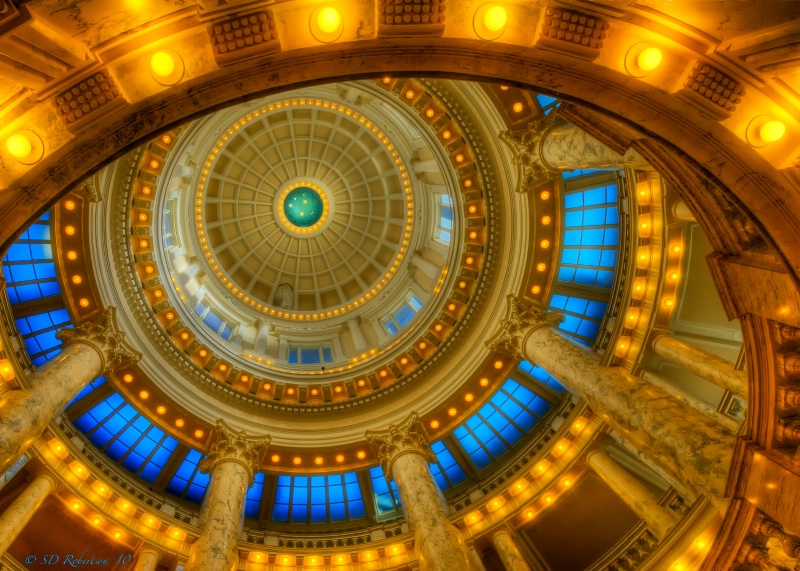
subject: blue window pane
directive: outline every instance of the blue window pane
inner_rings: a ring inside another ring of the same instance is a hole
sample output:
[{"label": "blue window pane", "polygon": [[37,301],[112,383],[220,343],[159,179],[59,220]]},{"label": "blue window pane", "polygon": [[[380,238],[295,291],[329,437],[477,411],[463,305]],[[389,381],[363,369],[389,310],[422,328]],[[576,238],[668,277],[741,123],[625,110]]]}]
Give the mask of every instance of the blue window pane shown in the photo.
[{"label": "blue window pane", "polygon": [[422,307],[422,302],[415,295],[411,295],[409,299],[409,303],[415,311],[419,311]]},{"label": "blue window pane", "polygon": [[289,349],[288,358],[288,363],[291,364],[297,364],[298,362],[298,354],[299,350],[295,348],[291,348]]},{"label": "blue window pane", "polygon": [[281,505],[277,504],[273,506],[272,519],[278,522],[288,522],[288,518],[289,512],[288,505]]},{"label": "blue window pane", "polygon": [[413,318],[415,314],[412,308],[406,305],[405,305],[396,313],[395,313],[394,317],[399,326],[403,327],[409,323]]},{"label": "blue window pane", "polygon": [[302,348],[301,351],[301,363],[306,364],[320,364],[320,353],[319,348]]},{"label": "blue window pane", "polygon": [[392,320],[385,322],[385,325],[387,330],[390,335],[395,335],[398,331],[398,329]]},{"label": "blue window pane", "polygon": [[324,347],[322,348],[323,356],[323,360],[326,364],[327,363],[333,362],[332,351],[330,347]]},{"label": "blue window pane", "polygon": [[570,312],[583,314],[586,309],[588,305],[588,301],[583,299],[574,297],[570,297],[566,303],[565,310]]}]

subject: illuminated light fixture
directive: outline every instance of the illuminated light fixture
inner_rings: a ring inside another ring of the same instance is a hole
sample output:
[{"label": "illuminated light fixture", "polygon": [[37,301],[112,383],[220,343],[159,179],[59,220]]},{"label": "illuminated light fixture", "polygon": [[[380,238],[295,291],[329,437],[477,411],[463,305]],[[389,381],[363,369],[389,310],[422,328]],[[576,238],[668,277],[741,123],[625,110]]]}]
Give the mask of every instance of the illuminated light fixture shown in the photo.
[{"label": "illuminated light fixture", "polygon": [[382,79],[382,80],[384,84],[388,84],[391,83],[392,79],[390,76],[384,76]]},{"label": "illuminated light fixture", "polygon": [[435,110],[431,108],[429,108],[425,113],[428,118],[432,118],[435,114]]},{"label": "illuminated light fixture", "polygon": [[479,380],[481,386],[485,387],[489,385],[489,379],[485,377],[484,377]]},{"label": "illuminated light fixture", "polygon": [[467,287],[467,283],[464,281],[460,281],[458,285],[460,287],[458,288],[464,289]]},{"label": "illuminated light fixture", "polygon": [[673,300],[671,299],[667,299],[664,301],[664,305],[668,307],[671,307],[673,304]]},{"label": "illuminated light fixture", "polygon": [[473,231],[469,233],[469,238],[474,240],[475,239],[476,239],[478,235],[477,232]]},{"label": "illuminated light fixture", "polygon": [[73,201],[69,200],[65,202],[65,208],[68,210],[74,210],[75,208],[75,204]]},{"label": "illuminated light fixture", "polygon": [[541,220],[542,224],[545,225],[549,225],[551,221],[551,218],[548,216],[543,216]]},{"label": "illuminated light fixture", "polygon": [[314,461],[316,465],[322,465],[323,463],[323,458],[321,457],[316,457]]},{"label": "illuminated light fixture", "polygon": [[501,360],[497,360],[494,364],[494,368],[498,370],[503,368],[503,363]]},{"label": "illuminated light fixture", "polygon": [[82,505],[78,502],[74,502],[72,505],[72,508],[75,510],[79,509],[81,506]]},{"label": "illuminated light fixture", "polygon": [[522,112],[523,108],[523,104],[520,102],[515,102],[512,107],[512,108],[515,113],[519,113]]},{"label": "illuminated light fixture", "polygon": [[548,200],[550,197],[550,192],[545,190],[541,192],[540,197],[543,200]]},{"label": "illuminated light fixture", "polygon": [[464,397],[466,402],[472,402],[474,399],[474,395],[471,393],[467,393]]},{"label": "illuminated light fixture", "polygon": [[[419,347],[422,351],[423,350],[427,348],[427,344],[425,342],[421,342],[419,343]],[[363,384],[363,380],[359,381],[359,382]]]},{"label": "illuminated light fixture", "polygon": [[454,408],[450,408],[448,411],[448,415],[453,416],[455,416],[457,413],[457,409]]},{"label": "illuminated light fixture", "polygon": [[671,250],[674,253],[680,253],[681,251],[681,247],[680,245],[676,245],[672,247]]},{"label": "illuminated light fixture", "polygon": [[630,48],[626,54],[624,62],[626,71],[633,77],[644,77],[660,66],[663,59],[663,55],[660,49],[654,46],[642,43],[637,43]]},{"label": "illuminated light fixture", "polygon": [[525,514],[528,519],[529,519],[533,518],[535,514],[532,510],[528,510]]},{"label": "illuminated light fixture", "polygon": [[571,481],[569,479],[565,479],[564,481],[563,479],[563,484],[566,488],[567,487],[571,485]]},{"label": "illuminated light fixture", "polygon": [[176,419],[175,424],[178,428],[182,428],[183,427],[185,423],[183,419]]},{"label": "illuminated light fixture", "polygon": [[548,503],[551,503],[553,500],[552,496],[549,495],[545,497],[545,501]]},{"label": "illuminated light fixture", "polygon": [[436,429],[440,426],[440,424],[437,420],[433,420],[430,424],[431,428]]},{"label": "illuminated light fixture", "polygon": [[302,458],[298,457],[294,457],[293,459],[293,463],[296,465],[300,465],[302,462]]},{"label": "illuminated light fixture", "polygon": [[450,131],[447,131],[447,130],[442,133],[442,138],[446,140],[451,138],[450,137],[452,136]]},{"label": "illuminated light fixture", "polygon": [[473,214],[477,212],[477,208],[475,205],[471,205],[470,207],[469,205],[468,211]]},{"label": "illuminated light fixture", "polygon": [[502,5],[491,3],[487,3],[479,7],[475,14],[473,21],[473,28],[475,32],[481,39],[488,40],[494,40],[500,37],[505,31],[508,19],[508,15],[506,10]]},{"label": "illuminated light fixture", "polygon": [[546,264],[542,263],[538,263],[540,264],[537,264],[537,269],[540,273],[541,272],[545,271],[546,267]]},{"label": "illuminated light fixture", "polygon": [[[363,379],[359,379],[358,383],[357,383],[359,387],[364,387],[366,383],[365,382]],[[425,344],[420,344],[423,345]],[[425,347],[420,347],[423,348]]]},{"label": "illuminated light fixture", "polygon": [[400,363],[401,365],[405,365],[408,364],[408,359],[406,357],[402,357],[404,358],[401,358]]},{"label": "illuminated light fixture", "polygon": [[550,244],[549,240],[543,239],[545,240],[541,240],[540,245],[543,248],[547,248],[551,245]]},{"label": "illuminated light fixture", "polygon": [[443,330],[443,326],[441,324],[437,324],[434,326],[434,330],[437,332],[441,332]]},{"label": "illuminated light fixture", "polygon": [[448,306],[448,310],[450,311],[454,311],[456,310],[456,306],[454,303],[450,303]]},{"label": "illuminated light fixture", "polygon": [[750,121],[746,130],[746,138],[748,143],[754,147],[759,148],[775,142],[783,138],[786,133],[786,125],[782,122],[766,115],[759,115]]},{"label": "illuminated light fixture", "polygon": [[139,394],[140,398],[144,400],[146,400],[148,397],[149,399],[149,393],[146,391],[141,391]]},{"label": "illuminated light fixture", "polygon": [[79,301],[79,305],[84,308],[89,306],[89,300],[86,298],[81,298]]},{"label": "illuminated light fixture", "polygon": [[77,253],[74,251],[68,251],[67,253],[67,257],[68,259],[73,261],[77,259]]},{"label": "illuminated light fixture", "polygon": [[151,160],[150,163],[150,167],[154,169],[156,169],[159,167],[160,163],[156,160]]},{"label": "illuminated light fixture", "polygon": [[335,41],[341,36],[344,27],[342,17],[339,11],[330,6],[321,6],[314,10],[311,15],[309,23],[312,34],[317,41],[324,43],[329,43]]},{"label": "illuminated light fixture", "polygon": [[680,275],[676,272],[673,272],[669,274],[669,278],[672,280],[677,280],[679,276]]},{"label": "illuminated light fixture", "polygon": [[181,332],[180,338],[183,340],[187,340],[189,339],[189,335],[187,332],[183,332],[182,334]]},{"label": "illuminated light fixture", "polygon": [[81,276],[77,275],[74,275],[72,279],[73,283],[76,284],[76,285],[81,283],[82,281],[82,280]]},{"label": "illuminated light fixture", "polygon": [[335,457],[335,460],[340,463],[344,462],[345,458],[345,456],[341,454],[340,454]]},{"label": "illuminated light fixture", "polygon": [[413,98],[415,94],[413,90],[410,89],[406,91],[405,96],[408,99],[413,99]]},{"label": "illuminated light fixture", "polygon": [[474,258],[472,257],[468,257],[465,259],[465,263],[468,265],[470,265],[474,263]]},{"label": "illuminated light fixture", "polygon": [[471,179],[468,179],[464,181],[464,187],[469,188],[473,185],[473,183]]},{"label": "illuminated light fixture", "polygon": [[289,395],[293,395],[295,392],[294,388],[288,388],[287,390],[287,394]]},{"label": "illuminated light fixture", "polygon": [[101,519],[99,517],[95,517],[94,519],[93,517],[92,523],[97,526],[98,525],[101,523]]},{"label": "illuminated light fixture", "polygon": [[152,54],[150,58],[150,71],[151,75],[156,82],[162,85],[173,85],[177,83],[182,79],[184,72],[184,64],[180,55],[172,49],[163,49]]},{"label": "illuminated light fixture", "polygon": [[165,144],[170,144],[171,142],[171,137],[168,135],[164,135],[162,138],[162,142]]},{"label": "illuminated light fixture", "polygon": [[167,409],[163,406],[159,406],[156,410],[158,414],[162,414],[161,415],[165,414],[166,410]]},{"label": "illuminated light fixture", "polygon": [[66,226],[65,228],[65,232],[66,234],[71,236],[75,234],[75,228],[72,226]]},{"label": "illuminated light fixture", "polygon": [[29,130],[19,130],[7,138],[6,143],[6,149],[17,161],[23,164],[33,164],[41,160],[44,154],[44,145],[41,138],[35,133]]},{"label": "illuminated light fixture", "polygon": [[220,364],[219,366],[219,370],[223,372],[227,370],[227,365],[223,364]]},{"label": "illuminated light fixture", "polygon": [[121,538],[122,532],[118,530],[114,532],[114,537],[117,539]]},{"label": "illuminated light fixture", "polygon": [[456,162],[459,163],[463,162],[465,157],[464,156],[463,154],[458,154],[455,158]]},{"label": "illuminated light fixture", "polygon": [[124,381],[129,383],[133,381],[133,376],[130,374],[126,374],[122,377]]},{"label": "illuminated light fixture", "polygon": [[535,286],[532,286],[531,291],[534,295],[539,294],[541,291],[541,287],[537,285],[533,285]]},{"label": "illuminated light fixture", "polygon": [[203,349],[199,351],[199,356],[204,357],[206,357],[208,354],[207,350]]},{"label": "illuminated light fixture", "polygon": [[312,389],[311,391],[311,395],[313,396],[317,396],[319,393],[317,389]]},{"label": "illuminated light fixture", "polygon": [[627,354],[630,347],[631,342],[631,338],[627,336],[622,336],[619,340],[616,346],[615,351],[615,355],[619,357],[623,357]]},{"label": "illuminated light fixture", "polygon": [[363,459],[366,457],[366,453],[363,451],[358,451],[357,454],[357,458],[359,459]]},{"label": "illuminated light fixture", "polygon": [[203,431],[198,429],[194,433],[195,438],[197,438],[199,439],[203,437],[204,433]]},{"label": "illuminated light fixture", "polygon": [[168,320],[172,320],[174,318],[174,314],[172,312],[168,312],[166,315],[166,317]]},{"label": "illuminated light fixture", "polygon": [[503,91],[507,91],[509,90],[509,86],[503,85],[501,85],[500,88]]},{"label": "illuminated light fixture", "polygon": [[276,463],[280,461],[280,456],[276,454],[273,454],[271,457],[271,461],[274,463]]}]

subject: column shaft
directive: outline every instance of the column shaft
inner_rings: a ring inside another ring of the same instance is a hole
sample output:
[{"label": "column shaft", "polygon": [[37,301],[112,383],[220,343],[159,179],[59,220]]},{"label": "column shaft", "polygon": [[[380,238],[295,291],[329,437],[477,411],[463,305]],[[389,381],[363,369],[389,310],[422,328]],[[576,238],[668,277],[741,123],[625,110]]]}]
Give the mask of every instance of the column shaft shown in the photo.
[{"label": "column shaft", "polygon": [[472,559],[462,534],[448,519],[445,513],[425,456],[415,452],[406,452],[396,457],[392,464],[392,474],[397,484],[409,522],[413,526],[415,534],[415,548],[422,571],[437,571],[474,570]]},{"label": "column shaft", "polygon": [[133,571],[156,571],[159,560],[159,553],[154,547],[146,546],[141,549],[137,557]]},{"label": "column shaft", "polygon": [[676,218],[681,221],[688,222],[696,222],[696,219],[694,215],[683,200],[679,200],[674,203],[672,209],[673,213]]},{"label": "column shaft", "polygon": [[347,321],[348,328],[354,345],[354,348],[357,353],[363,351],[368,345],[365,337],[359,323],[358,318],[353,318]]},{"label": "column shaft", "polygon": [[647,162],[634,151],[630,151],[624,156],[618,154],[581,129],[569,123],[563,123],[555,126],[546,132],[541,142],[540,155],[546,166],[555,171],[562,171],[578,169],[608,169],[629,166],[642,169],[651,170]]},{"label": "column shaft", "polygon": [[522,351],[525,359],[538,363],[571,390],[584,398],[591,408],[647,455],[648,459],[687,487],[707,494],[714,500],[721,500],[724,496],[734,437],[731,431],[656,387],[618,367],[601,367],[595,355],[560,334],[550,326],[540,326],[531,330],[522,340]]},{"label": "column shaft", "polygon": [[588,464],[628,507],[644,520],[650,530],[659,540],[663,540],[667,535],[669,531],[679,520],[678,515],[659,504],[657,496],[640,481],[616,462],[603,450],[590,451],[587,457]]},{"label": "column shaft", "polygon": [[22,492],[7,508],[0,517],[0,557],[4,554],[29,521],[56,484],[55,477],[48,473],[42,473],[35,476]]},{"label": "column shaft", "polygon": [[717,356],[686,344],[667,335],[658,335],[651,344],[654,352],[661,357],[676,364],[710,382],[736,395],[746,399],[748,392],[748,381],[746,372],[735,369],[731,363]]},{"label": "column shaft", "polygon": [[530,567],[524,559],[514,542],[509,532],[502,528],[493,535],[492,540],[495,547],[506,571],[531,571]]},{"label": "column shaft", "polygon": [[103,360],[97,349],[90,345],[82,343],[70,343],[65,345],[60,355],[46,364],[28,378],[32,388],[5,392],[0,399],[0,473],[4,472],[30,445],[44,430],[46,426],[78,393],[84,386],[102,373],[103,367]]},{"label": "column shaft", "polygon": [[191,545],[186,570],[217,571],[235,571],[238,563],[237,540],[241,530],[245,497],[249,484],[250,476],[246,467],[238,461],[218,462],[212,470],[202,510],[199,524],[203,531],[196,541]]}]

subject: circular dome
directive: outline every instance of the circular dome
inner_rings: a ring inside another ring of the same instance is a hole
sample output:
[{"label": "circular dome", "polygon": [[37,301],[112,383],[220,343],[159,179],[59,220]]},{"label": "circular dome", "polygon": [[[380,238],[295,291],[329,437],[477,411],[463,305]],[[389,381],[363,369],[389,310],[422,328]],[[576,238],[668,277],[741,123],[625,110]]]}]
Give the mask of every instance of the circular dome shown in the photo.
[{"label": "circular dome", "polygon": [[[233,122],[212,146],[197,185],[197,237],[215,276],[227,289],[250,306],[276,317],[299,319],[329,318],[356,309],[388,285],[408,251],[413,224],[414,204],[411,181],[399,153],[389,136],[365,115],[338,102],[308,97],[265,104]],[[275,301],[277,284],[289,284],[295,293],[292,312],[279,311]]]},{"label": "circular dome", "polygon": [[322,218],[325,213],[326,208],[321,194],[309,186],[303,184],[289,191],[282,201],[282,210],[286,220],[294,226],[303,229],[307,229],[317,224]]}]

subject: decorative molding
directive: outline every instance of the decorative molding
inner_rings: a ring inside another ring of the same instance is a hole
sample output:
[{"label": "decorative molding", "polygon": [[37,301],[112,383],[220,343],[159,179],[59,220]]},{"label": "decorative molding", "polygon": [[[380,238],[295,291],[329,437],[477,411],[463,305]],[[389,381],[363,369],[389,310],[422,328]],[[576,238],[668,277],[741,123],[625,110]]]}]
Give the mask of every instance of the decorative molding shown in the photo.
[{"label": "decorative molding", "polygon": [[231,428],[222,420],[216,422],[215,439],[211,446],[210,452],[201,462],[199,468],[202,473],[209,473],[213,471],[214,467],[220,463],[230,461],[237,462],[246,467],[249,472],[250,487],[254,482],[254,477],[259,468],[261,456],[265,453],[271,441],[269,436],[258,438],[248,437],[244,431],[237,432]]},{"label": "decorative molding", "polygon": [[114,307],[109,307],[104,310],[100,318],[93,322],[85,322],[72,328],[65,328],[56,333],[56,337],[63,342],[64,346],[74,343],[84,343],[92,346],[100,353],[102,362],[102,373],[108,374],[120,367],[133,365],[139,361],[141,354],[127,347],[125,340],[125,334],[118,330],[114,316]]},{"label": "decorative molding", "polygon": [[602,49],[610,26],[608,22],[598,16],[564,8],[548,7],[542,20],[541,33],[538,44],[554,48],[591,61],[597,57]]},{"label": "decorative molding", "polygon": [[111,103],[120,98],[121,92],[109,73],[104,70],[99,70],[89,77],[82,80],[57,94],[52,102],[62,122],[67,126],[85,119],[90,115],[96,115],[97,111],[106,107]]},{"label": "decorative molding", "polygon": [[378,7],[378,18],[379,22],[378,37],[397,36],[425,36],[438,37],[443,35],[445,27],[447,0],[432,0],[423,4],[416,0],[379,0]]},{"label": "decorative molding", "polygon": [[524,360],[524,340],[529,332],[541,327],[556,327],[566,319],[563,314],[555,311],[534,309],[523,304],[521,299],[513,295],[508,295],[507,300],[508,317],[501,321],[498,333],[486,344],[489,349],[496,351],[503,351],[510,354],[516,359]]},{"label": "decorative molding", "polygon": [[259,12],[241,16],[237,15],[223,20],[216,21],[209,25],[209,34],[215,59],[224,62],[234,61],[262,54],[269,51],[279,51],[281,47],[277,32],[275,19],[271,10],[264,10]]},{"label": "decorative molding", "polygon": [[684,88],[680,93],[689,102],[718,119],[730,117],[746,92],[741,84],[725,73],[706,63],[698,61],[685,81]]},{"label": "decorative molding", "polygon": [[520,181],[517,191],[523,193],[533,190],[561,172],[552,168],[544,161],[541,155],[541,148],[545,135],[561,120],[556,113],[550,113],[542,118],[529,123],[525,131],[501,131],[499,135],[500,139],[509,145],[515,153],[512,163],[521,169]]},{"label": "decorative molding", "polygon": [[369,431],[364,435],[375,453],[387,479],[392,479],[391,467],[394,461],[401,455],[407,453],[414,453],[421,454],[428,462],[436,462],[436,457],[429,445],[427,435],[417,412],[412,412],[410,416],[399,425],[390,425],[386,431]]}]

